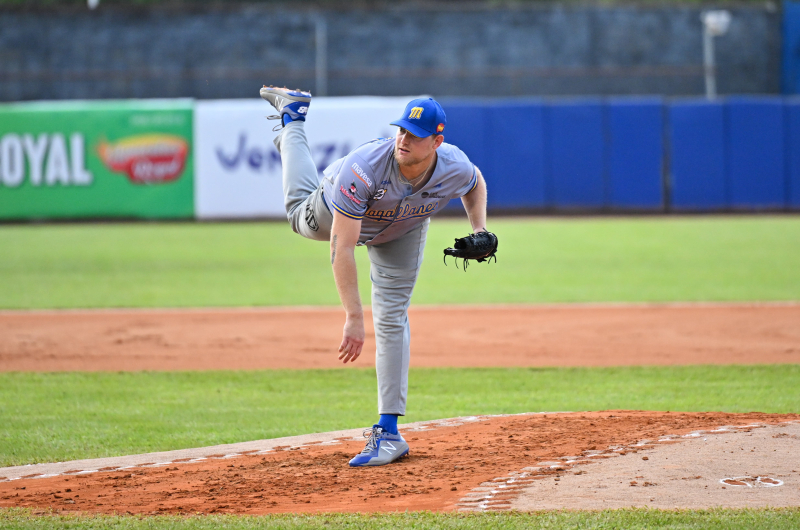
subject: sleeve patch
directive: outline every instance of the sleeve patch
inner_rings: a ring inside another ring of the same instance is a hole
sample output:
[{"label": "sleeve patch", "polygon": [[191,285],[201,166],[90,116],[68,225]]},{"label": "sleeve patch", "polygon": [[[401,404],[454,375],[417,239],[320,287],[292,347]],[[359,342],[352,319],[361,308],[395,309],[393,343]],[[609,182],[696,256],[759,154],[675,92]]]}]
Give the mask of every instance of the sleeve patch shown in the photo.
[{"label": "sleeve patch", "polygon": [[348,199],[355,204],[360,206],[364,201],[355,196],[358,192],[354,181],[347,189],[343,184],[340,184],[340,192]]},{"label": "sleeve patch", "polygon": [[354,175],[366,185],[370,188],[372,185],[372,181],[366,173],[358,164],[359,163],[354,162],[350,168]]}]

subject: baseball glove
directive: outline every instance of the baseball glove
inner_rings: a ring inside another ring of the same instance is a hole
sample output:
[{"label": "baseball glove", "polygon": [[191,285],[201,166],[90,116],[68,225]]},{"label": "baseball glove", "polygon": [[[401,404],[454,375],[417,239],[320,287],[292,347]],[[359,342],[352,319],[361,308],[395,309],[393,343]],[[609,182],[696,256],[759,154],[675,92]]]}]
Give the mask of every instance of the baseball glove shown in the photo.
[{"label": "baseball glove", "polygon": [[469,235],[467,237],[455,239],[454,248],[448,248],[444,249],[444,260],[446,266],[446,259],[447,255],[455,257],[457,267],[457,258],[463,258],[463,269],[466,270],[470,260],[474,259],[478,262],[490,261],[493,257],[496,263],[496,253],[498,246],[498,239],[496,235],[488,231],[484,231]]}]

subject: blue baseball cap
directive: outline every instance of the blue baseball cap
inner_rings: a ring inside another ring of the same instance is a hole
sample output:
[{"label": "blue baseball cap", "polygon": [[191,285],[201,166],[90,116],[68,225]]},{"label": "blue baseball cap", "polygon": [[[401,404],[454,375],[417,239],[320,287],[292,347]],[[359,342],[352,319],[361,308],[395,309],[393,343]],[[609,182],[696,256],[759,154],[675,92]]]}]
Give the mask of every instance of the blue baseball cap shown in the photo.
[{"label": "blue baseball cap", "polygon": [[415,136],[420,138],[424,138],[434,134],[442,134],[446,124],[446,116],[444,111],[440,104],[432,98],[420,98],[415,99],[408,103],[402,117],[391,124],[405,129]]}]

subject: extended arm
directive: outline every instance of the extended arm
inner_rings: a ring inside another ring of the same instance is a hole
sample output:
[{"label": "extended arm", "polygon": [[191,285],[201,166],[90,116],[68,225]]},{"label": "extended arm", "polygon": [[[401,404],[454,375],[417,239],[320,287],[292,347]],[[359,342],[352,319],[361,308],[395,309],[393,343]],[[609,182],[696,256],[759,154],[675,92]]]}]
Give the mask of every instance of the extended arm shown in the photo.
[{"label": "extended arm", "polygon": [[360,234],[361,221],[349,218],[335,211],[334,216],[331,237],[331,263],[338,292],[346,314],[346,320],[343,331],[343,338],[339,350],[339,359],[345,363],[356,360],[360,355],[365,337],[362,305],[358,288],[357,273],[354,250]]},{"label": "extended arm", "polygon": [[475,167],[478,181],[476,187],[470,192],[461,198],[473,231],[475,233],[482,231],[486,231],[486,223],[487,191],[485,181],[479,169]]}]

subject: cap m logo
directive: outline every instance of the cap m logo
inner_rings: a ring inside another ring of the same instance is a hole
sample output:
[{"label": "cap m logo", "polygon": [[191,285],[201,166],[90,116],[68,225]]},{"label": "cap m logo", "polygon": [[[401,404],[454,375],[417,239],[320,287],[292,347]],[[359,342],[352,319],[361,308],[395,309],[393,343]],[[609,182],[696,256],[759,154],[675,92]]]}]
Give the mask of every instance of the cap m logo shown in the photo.
[{"label": "cap m logo", "polygon": [[423,107],[415,107],[413,108],[412,108],[409,115],[409,119],[420,119],[423,111]]}]

